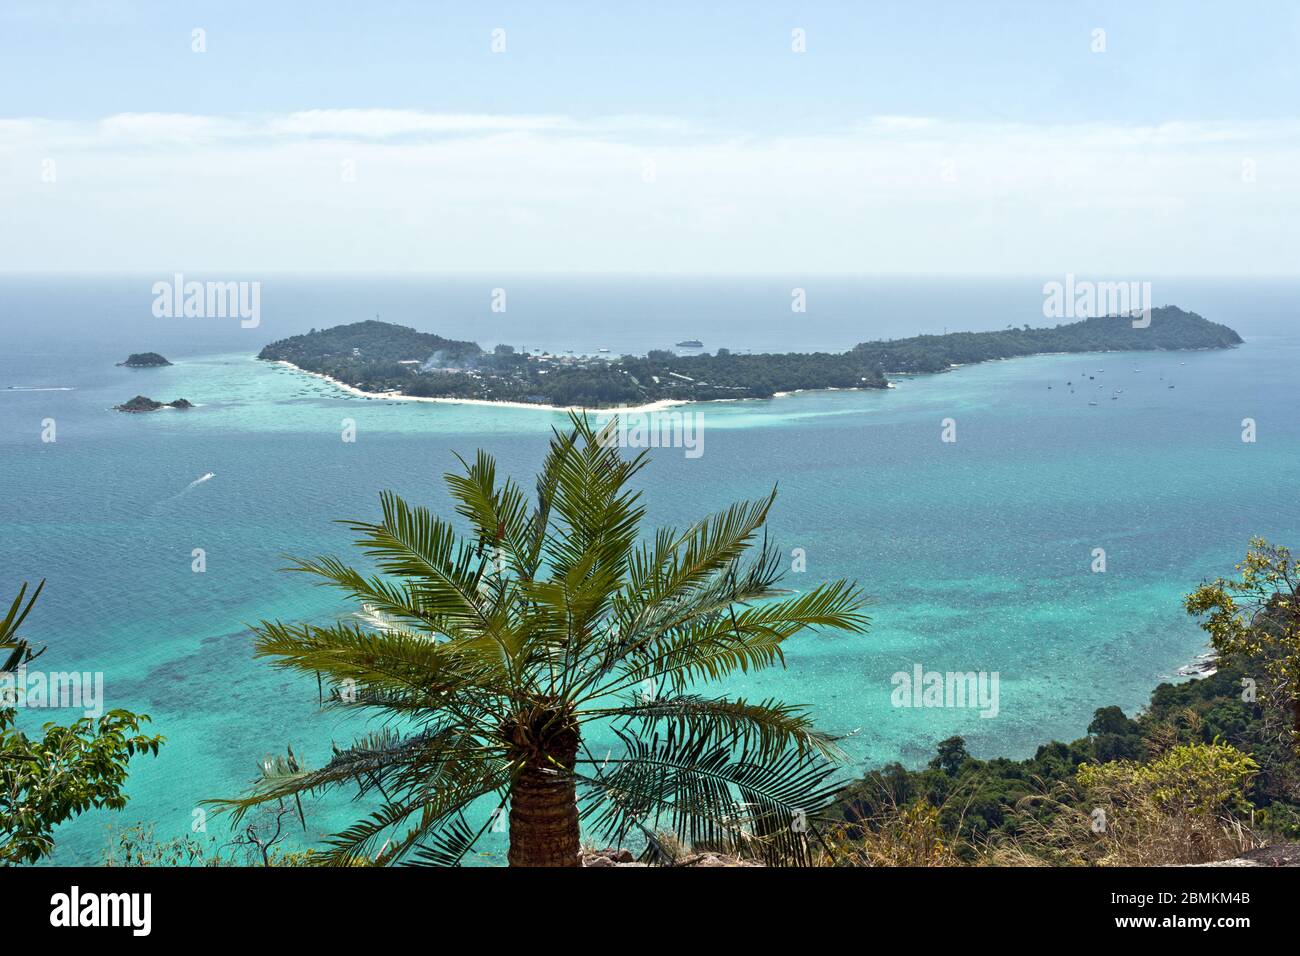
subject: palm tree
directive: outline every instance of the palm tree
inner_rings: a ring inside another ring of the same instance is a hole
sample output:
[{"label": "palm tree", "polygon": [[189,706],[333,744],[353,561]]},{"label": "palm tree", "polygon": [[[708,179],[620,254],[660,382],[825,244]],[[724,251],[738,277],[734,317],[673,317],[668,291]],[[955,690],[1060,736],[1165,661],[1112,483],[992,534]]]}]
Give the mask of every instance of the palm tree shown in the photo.
[{"label": "palm tree", "polygon": [[[695,683],[784,662],[782,644],[807,627],[865,631],[864,596],[843,580],[798,595],[777,589],[783,559],[761,533],[775,496],[738,504],[680,531],[663,528],[643,540],[641,495],[629,485],[646,461],[644,451],[629,460],[619,454],[615,422],[598,431],[584,417],[572,415],[572,431],[553,434],[532,502],[513,480],[498,482],[495,460],[483,451],[445,482],[473,536],[461,537],[445,519],[385,492],[380,523],[346,521],[379,573],[363,573],[330,556],[291,565],[361,602],[365,621],[322,626],[261,621],[255,628],[256,654],[329,683],[332,702],[375,709],[389,720],[315,770],[304,769],[293,754],[264,762],[260,779],[246,797],[213,802],[240,814],[255,806],[345,785],[381,801],[380,810],[330,839],[325,861],[457,865],[491,823],[508,824],[511,866],[578,866],[580,820],[617,844],[633,832],[645,838],[649,858],[663,851],[655,835],[670,830],[691,845],[750,852],[774,861],[806,859],[810,826],[835,795],[835,741],[813,727],[804,709],[774,701],[693,694]],[[622,752],[596,756],[584,742],[584,730],[594,726],[619,739]],[[482,825],[472,826],[465,810],[478,800],[496,808]]]}]

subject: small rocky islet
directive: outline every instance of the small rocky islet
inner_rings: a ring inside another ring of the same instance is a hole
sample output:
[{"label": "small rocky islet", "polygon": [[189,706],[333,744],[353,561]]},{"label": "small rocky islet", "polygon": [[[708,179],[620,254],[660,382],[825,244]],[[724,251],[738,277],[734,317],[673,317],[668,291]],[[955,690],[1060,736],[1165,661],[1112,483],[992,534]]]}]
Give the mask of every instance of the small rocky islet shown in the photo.
[{"label": "small rocky islet", "polygon": [[[116,411],[134,413],[157,411],[164,408],[189,409],[193,407],[193,403],[182,397],[170,402],[160,402],[142,395],[138,395],[124,403],[113,407]],[[143,353],[131,353],[124,362],[118,363],[118,367],[139,368],[149,368],[169,366],[173,364],[158,352],[145,352]]]},{"label": "small rocky islet", "polygon": [[124,362],[118,363],[118,367],[139,368],[146,368],[170,366],[174,364],[158,353],[154,352],[146,352],[144,353],[132,353]]},{"label": "small rocky islet", "polygon": [[194,404],[183,398],[179,398],[171,402],[163,403],[141,395],[137,395],[125,403],[115,406],[115,410],[122,412],[135,413],[155,411],[165,408],[186,409],[192,408]]}]

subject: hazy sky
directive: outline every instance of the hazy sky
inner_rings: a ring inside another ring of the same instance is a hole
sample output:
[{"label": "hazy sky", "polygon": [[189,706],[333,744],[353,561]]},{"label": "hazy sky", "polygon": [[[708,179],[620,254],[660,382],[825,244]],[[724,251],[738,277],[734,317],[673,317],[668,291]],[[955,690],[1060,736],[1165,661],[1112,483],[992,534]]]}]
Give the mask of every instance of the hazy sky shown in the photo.
[{"label": "hazy sky", "polygon": [[0,268],[145,271],[412,270],[825,273],[1295,274],[1300,188],[1300,3],[1087,2],[625,3],[153,3],[2,0],[0,17]]}]

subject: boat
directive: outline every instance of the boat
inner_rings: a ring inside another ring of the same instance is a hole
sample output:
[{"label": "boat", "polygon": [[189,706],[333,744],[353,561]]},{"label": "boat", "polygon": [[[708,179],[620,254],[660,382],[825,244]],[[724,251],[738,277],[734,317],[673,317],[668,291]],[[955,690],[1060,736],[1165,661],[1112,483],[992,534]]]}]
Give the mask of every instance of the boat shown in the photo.
[{"label": "boat", "polygon": [[703,342],[697,339],[688,339],[676,343],[676,347],[691,348],[703,348]]}]

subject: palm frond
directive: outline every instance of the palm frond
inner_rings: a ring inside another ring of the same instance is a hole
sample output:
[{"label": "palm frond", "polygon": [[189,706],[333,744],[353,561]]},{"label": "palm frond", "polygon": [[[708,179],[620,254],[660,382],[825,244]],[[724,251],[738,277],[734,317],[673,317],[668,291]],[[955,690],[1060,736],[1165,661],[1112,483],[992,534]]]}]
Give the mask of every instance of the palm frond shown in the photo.
[{"label": "palm frond", "polygon": [[463,812],[459,811],[447,818],[440,827],[430,829],[421,835],[415,845],[414,860],[408,861],[407,865],[447,868],[460,866],[484,831],[486,825],[475,830],[468,824]]},{"label": "palm frond", "polygon": [[33,651],[28,641],[17,639],[17,632],[37,601],[45,585],[45,580],[41,580],[24,607],[24,603],[28,584],[24,581],[4,618],[0,620],[0,650],[9,652],[0,664],[0,674],[14,671],[21,665],[29,662],[44,651]]},{"label": "palm frond", "polygon": [[666,543],[656,540],[656,550],[643,550],[631,569],[627,595],[651,607],[699,586],[716,572],[732,567],[744,554],[765,522],[776,495],[774,488],[767,497],[747,502],[736,502],[727,509],[695,523],[682,534]]},{"label": "palm frond", "polygon": [[579,440],[568,447],[567,453],[556,456],[552,465],[554,492],[551,504],[551,521],[544,548],[547,563],[560,577],[591,554],[592,566],[622,569],[634,547],[644,510],[640,503],[640,492],[629,488],[630,479],[646,464],[645,451],[625,461],[609,438],[614,420],[598,435],[584,418],[573,414],[571,418]]},{"label": "palm frond", "polygon": [[754,854],[774,865],[806,862],[811,826],[843,786],[834,779],[835,765],[817,756],[792,750],[771,759],[738,759],[729,747],[712,746],[706,741],[677,736],[670,727],[667,736],[644,739],[619,731],[627,755],[600,776],[582,774],[582,811],[592,827],[619,842],[635,829],[665,827],[695,847]]},{"label": "palm frond", "polygon": [[44,579],[38,585],[24,608],[23,603],[28,585],[25,581],[12,603],[4,619],[0,620],[0,644],[13,639],[18,629],[27,617],[46,584]]},{"label": "palm frond", "polygon": [[673,723],[678,737],[699,740],[713,746],[738,748],[740,761],[772,759],[792,749],[801,754],[814,752],[830,760],[842,759],[843,755],[831,736],[815,729],[806,708],[782,703],[773,698],[756,703],[741,698],[706,698],[695,694],[639,701],[623,707],[590,711],[585,716],[639,723],[641,737],[650,734],[660,724]]},{"label": "palm frond", "polygon": [[330,848],[320,858],[321,865],[348,866],[362,860],[380,862],[386,857],[389,847],[387,843],[375,850],[380,837],[398,826],[411,815],[423,809],[422,803],[413,801],[401,803],[386,803],[368,816],[326,839],[325,843]]},{"label": "palm frond", "polygon": [[717,612],[646,642],[639,653],[629,654],[619,662],[616,675],[593,692],[593,696],[624,691],[647,680],[666,683],[679,694],[698,679],[718,680],[738,670],[742,672],[785,662],[781,646],[789,638],[803,631],[824,628],[862,633],[870,622],[862,610],[869,603],[859,588],[840,580],[799,595],[744,608],[740,613]]},{"label": "palm frond", "polygon": [[231,810],[235,823],[256,806],[303,794],[317,793],[344,785],[354,787],[359,798],[375,790],[390,804],[400,792],[424,793],[424,802],[430,802],[433,788],[442,788],[448,796],[470,792],[476,797],[488,783],[508,777],[508,767],[499,748],[474,742],[460,726],[444,726],[407,736],[388,728],[360,736],[350,748],[335,748],[331,760],[319,770],[306,770],[296,761],[268,760],[259,767],[261,774],[248,796],[207,801],[219,811]]},{"label": "palm frond", "polygon": [[540,545],[530,533],[531,527],[527,500],[521,489],[510,479],[498,487],[496,481],[496,463],[492,456],[480,449],[472,466],[461,459],[466,474],[446,473],[443,478],[452,496],[458,503],[456,510],[471,523],[477,535],[478,547],[490,552],[499,549],[508,561],[518,577],[529,581],[536,571]]},{"label": "palm frond", "polygon": [[343,591],[363,605],[405,624],[438,632],[451,630],[457,626],[459,618],[442,614],[437,607],[423,603],[417,590],[407,582],[393,583],[379,576],[366,577],[337,558],[330,556],[321,556],[314,559],[296,559],[284,570],[309,574],[323,579],[316,585],[334,587]]},{"label": "palm frond", "polygon": [[449,622],[448,631],[455,636],[464,633],[488,636],[496,644],[507,663],[512,664],[518,650],[499,613],[490,613],[482,599],[480,583],[489,564],[474,548],[459,539],[451,525],[435,517],[426,507],[412,507],[392,492],[382,492],[381,496],[382,522],[378,524],[355,521],[348,523],[352,530],[360,534],[358,545],[387,573],[404,579],[423,607]]},{"label": "palm frond", "polygon": [[370,632],[353,623],[338,623],[326,626],[263,621],[252,627],[255,637],[255,656],[272,658],[272,665],[305,673],[326,675],[332,682],[349,682],[354,688],[418,693],[434,705],[447,694],[470,688],[490,694],[507,692],[509,684],[496,656],[473,657],[459,644],[454,650],[423,635],[392,631]]}]

